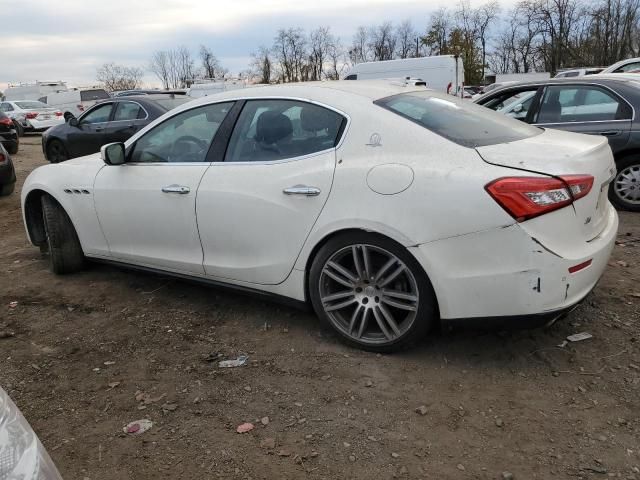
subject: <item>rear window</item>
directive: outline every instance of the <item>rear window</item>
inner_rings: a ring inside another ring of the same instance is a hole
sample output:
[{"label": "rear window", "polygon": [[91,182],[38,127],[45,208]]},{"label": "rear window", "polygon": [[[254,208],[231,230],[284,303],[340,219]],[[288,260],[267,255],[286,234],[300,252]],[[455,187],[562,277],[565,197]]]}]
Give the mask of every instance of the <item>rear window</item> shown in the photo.
[{"label": "rear window", "polygon": [[414,122],[439,135],[461,146],[472,148],[521,140],[540,134],[543,130],[510,118],[486,108],[452,96],[436,95],[431,92],[411,92],[377,100],[375,103],[405,118]]},{"label": "rear window", "polygon": [[158,99],[154,100],[160,106],[168,111],[194,99],[187,96],[179,96],[173,97],[168,95],[167,98]]},{"label": "rear window", "polygon": [[24,109],[34,109],[49,108],[49,106],[39,101],[17,101],[19,102],[15,102],[15,103],[19,108]]},{"label": "rear window", "polygon": [[109,94],[103,89],[95,89],[91,90],[84,90],[80,92],[80,101],[90,101],[106,99],[110,98]]}]

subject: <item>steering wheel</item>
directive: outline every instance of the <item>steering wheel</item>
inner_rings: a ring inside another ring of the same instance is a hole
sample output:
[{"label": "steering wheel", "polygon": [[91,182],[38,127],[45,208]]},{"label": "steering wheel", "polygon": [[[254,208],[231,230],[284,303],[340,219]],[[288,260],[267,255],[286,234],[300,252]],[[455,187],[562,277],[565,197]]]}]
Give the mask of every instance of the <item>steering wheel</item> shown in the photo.
[{"label": "steering wheel", "polygon": [[[186,135],[178,138],[174,143],[171,149],[171,154],[168,161],[190,162],[188,161],[200,161],[208,146],[207,142],[194,136]],[[181,149],[181,143],[183,146]]]}]

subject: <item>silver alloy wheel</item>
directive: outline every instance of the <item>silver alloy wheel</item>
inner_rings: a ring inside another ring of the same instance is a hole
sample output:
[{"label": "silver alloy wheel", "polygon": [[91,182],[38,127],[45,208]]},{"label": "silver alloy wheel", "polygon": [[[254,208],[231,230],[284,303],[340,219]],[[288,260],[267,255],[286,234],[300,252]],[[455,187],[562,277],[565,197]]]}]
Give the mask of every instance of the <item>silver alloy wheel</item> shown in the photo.
[{"label": "silver alloy wheel", "polygon": [[324,310],[330,321],[337,329],[357,342],[377,345],[391,343],[404,335],[415,322],[419,303],[419,293],[416,280],[409,268],[395,255],[381,247],[365,244],[355,244],[340,249],[327,259],[322,269],[319,280],[319,295]]},{"label": "silver alloy wheel", "polygon": [[640,204],[640,164],[635,164],[627,167],[618,173],[614,181],[614,190],[617,196],[622,200],[631,204]]}]

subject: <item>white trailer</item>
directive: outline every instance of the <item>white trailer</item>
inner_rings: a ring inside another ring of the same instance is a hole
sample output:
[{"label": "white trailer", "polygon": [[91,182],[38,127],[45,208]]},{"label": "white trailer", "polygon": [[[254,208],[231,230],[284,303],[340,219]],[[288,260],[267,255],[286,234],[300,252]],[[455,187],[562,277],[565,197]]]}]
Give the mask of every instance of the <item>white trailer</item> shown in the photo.
[{"label": "white trailer", "polygon": [[462,95],[464,83],[464,69],[462,59],[456,55],[436,56],[360,63],[353,66],[342,79],[351,80],[384,79],[404,80],[408,78],[413,79],[419,79],[425,82],[427,87],[431,89],[456,95]]},{"label": "white trailer", "polygon": [[22,83],[13,85],[9,84],[8,88],[4,91],[6,101],[23,100],[38,100],[50,93],[63,92],[68,90],[66,83],[61,81],[52,81],[48,82],[42,81],[38,81],[34,83]]}]

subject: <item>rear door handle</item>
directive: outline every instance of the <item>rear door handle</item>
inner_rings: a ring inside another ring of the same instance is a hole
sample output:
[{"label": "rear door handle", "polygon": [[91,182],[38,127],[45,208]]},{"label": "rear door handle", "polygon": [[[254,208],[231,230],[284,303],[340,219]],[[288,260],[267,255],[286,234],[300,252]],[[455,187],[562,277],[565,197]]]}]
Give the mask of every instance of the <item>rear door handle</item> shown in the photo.
[{"label": "rear door handle", "polygon": [[283,189],[283,193],[287,195],[292,195],[313,196],[317,196],[322,192],[319,188],[311,186],[299,185],[294,186]]},{"label": "rear door handle", "polygon": [[182,194],[186,194],[190,193],[190,188],[186,186],[183,186],[174,184],[168,186],[162,187],[162,192],[167,193]]},{"label": "rear door handle", "polygon": [[611,130],[607,130],[609,131],[603,131],[599,132],[600,135],[609,137],[614,136],[615,136],[621,133],[621,131]]}]

